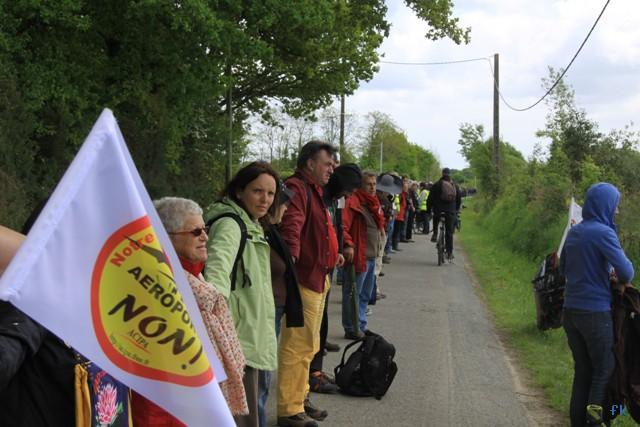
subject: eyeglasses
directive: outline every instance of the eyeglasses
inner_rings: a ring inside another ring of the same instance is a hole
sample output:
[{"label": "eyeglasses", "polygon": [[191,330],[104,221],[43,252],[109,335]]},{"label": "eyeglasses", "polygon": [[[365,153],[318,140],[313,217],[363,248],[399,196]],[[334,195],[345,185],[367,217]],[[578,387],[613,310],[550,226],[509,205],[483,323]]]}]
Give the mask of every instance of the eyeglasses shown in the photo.
[{"label": "eyeglasses", "polygon": [[209,226],[205,226],[197,228],[189,231],[185,231],[169,232],[168,234],[178,235],[183,234],[191,234],[196,237],[199,237],[203,232],[208,235],[209,230]]}]

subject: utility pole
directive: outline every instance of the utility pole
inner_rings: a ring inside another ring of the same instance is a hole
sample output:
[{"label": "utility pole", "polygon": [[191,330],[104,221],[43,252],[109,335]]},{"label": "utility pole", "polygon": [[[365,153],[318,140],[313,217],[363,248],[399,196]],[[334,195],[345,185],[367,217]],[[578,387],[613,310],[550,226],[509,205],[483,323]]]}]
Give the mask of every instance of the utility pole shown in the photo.
[{"label": "utility pole", "polygon": [[226,73],[228,77],[228,85],[226,97],[226,102],[228,118],[228,137],[226,151],[227,160],[226,164],[225,173],[225,182],[228,183],[231,181],[232,177],[233,158],[232,154],[233,136],[233,118],[232,95],[231,70],[231,66],[229,63],[227,66]]},{"label": "utility pole", "polygon": [[340,124],[339,147],[340,157],[341,161],[344,157],[345,151],[344,143],[345,129],[345,97],[343,93],[340,100],[341,104],[340,117]]},{"label": "utility pole", "polygon": [[494,79],[493,86],[494,90],[493,103],[493,133],[492,156],[494,178],[493,182],[494,186],[493,190],[494,192],[493,196],[496,197],[499,192],[500,161],[499,122],[499,54],[495,53],[494,56]]},{"label": "utility pole", "polygon": [[383,141],[381,138],[380,143],[380,174],[384,173],[383,172]]}]

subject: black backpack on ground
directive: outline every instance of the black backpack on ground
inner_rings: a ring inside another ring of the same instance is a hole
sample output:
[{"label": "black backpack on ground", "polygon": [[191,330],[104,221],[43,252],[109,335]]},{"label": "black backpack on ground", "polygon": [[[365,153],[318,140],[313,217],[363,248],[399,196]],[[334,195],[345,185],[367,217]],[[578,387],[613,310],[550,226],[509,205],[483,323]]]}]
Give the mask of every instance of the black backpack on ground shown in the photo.
[{"label": "black backpack on ground", "polygon": [[[350,344],[345,347],[340,364],[334,370],[336,383],[343,393],[356,396],[373,396],[379,400],[385,395],[397,372],[397,366],[393,359],[395,355],[395,347],[378,334],[368,331],[364,337]],[[361,344],[348,358],[345,363],[345,358],[348,350],[357,344]]]},{"label": "black backpack on ground", "polygon": [[538,329],[543,331],[549,329],[553,329],[561,327],[562,323],[562,312],[564,301],[565,278],[560,274],[559,265],[559,261],[556,251],[545,256],[545,259],[532,282],[534,291],[534,299],[536,306],[536,321]]}]

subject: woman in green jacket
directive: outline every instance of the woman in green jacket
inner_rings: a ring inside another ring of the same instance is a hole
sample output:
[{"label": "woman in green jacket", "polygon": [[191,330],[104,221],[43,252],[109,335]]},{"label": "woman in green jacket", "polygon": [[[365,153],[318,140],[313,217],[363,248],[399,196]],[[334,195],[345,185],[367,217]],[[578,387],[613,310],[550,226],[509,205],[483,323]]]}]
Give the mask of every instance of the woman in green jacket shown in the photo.
[{"label": "woman in green jacket", "polygon": [[254,162],[241,169],[229,183],[223,192],[222,199],[212,204],[205,217],[205,221],[210,224],[208,254],[204,275],[207,282],[212,283],[227,299],[246,360],[246,367],[243,380],[250,412],[248,416],[234,417],[238,426],[258,427],[258,370],[273,371],[277,366],[277,346],[275,330],[275,308],[271,283],[270,260],[270,248],[259,221],[272,210],[272,204],[279,190],[278,186],[279,176],[267,162]]}]

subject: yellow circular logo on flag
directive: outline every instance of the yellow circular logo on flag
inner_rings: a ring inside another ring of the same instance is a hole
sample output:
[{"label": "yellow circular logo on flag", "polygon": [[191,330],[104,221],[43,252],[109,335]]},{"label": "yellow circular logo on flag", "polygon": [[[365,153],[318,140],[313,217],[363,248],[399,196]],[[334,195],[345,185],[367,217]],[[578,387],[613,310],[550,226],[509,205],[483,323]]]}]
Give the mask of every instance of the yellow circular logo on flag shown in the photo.
[{"label": "yellow circular logo on flag", "polygon": [[177,287],[169,261],[147,216],[144,216],[120,228],[107,240],[98,257],[92,276],[91,305],[93,323],[101,348],[112,362],[122,369],[133,374],[156,380],[170,382],[186,386],[200,386],[212,381],[213,372]]}]

